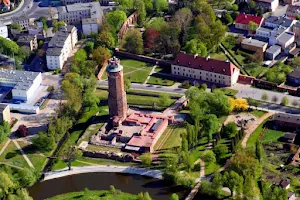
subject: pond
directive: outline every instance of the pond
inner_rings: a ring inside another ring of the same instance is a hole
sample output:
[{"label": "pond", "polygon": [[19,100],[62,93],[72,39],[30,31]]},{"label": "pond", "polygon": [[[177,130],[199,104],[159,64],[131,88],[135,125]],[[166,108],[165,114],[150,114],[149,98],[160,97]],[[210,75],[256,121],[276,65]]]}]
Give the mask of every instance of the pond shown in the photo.
[{"label": "pond", "polygon": [[[78,174],[50,180],[37,183],[29,189],[30,195],[36,200],[41,200],[55,196],[60,194],[72,192],[81,191],[87,188],[90,190],[108,190],[110,185],[114,185],[118,189],[124,192],[128,193],[137,194],[142,191],[144,192],[148,191],[153,200],[168,200],[172,193],[177,193],[182,200],[184,199],[188,192],[187,190],[183,188],[178,186],[174,186],[170,183],[166,181],[142,176],[138,175],[124,174],[118,173],[86,173],[84,174]],[[199,199],[205,199],[203,198],[196,198]]]}]

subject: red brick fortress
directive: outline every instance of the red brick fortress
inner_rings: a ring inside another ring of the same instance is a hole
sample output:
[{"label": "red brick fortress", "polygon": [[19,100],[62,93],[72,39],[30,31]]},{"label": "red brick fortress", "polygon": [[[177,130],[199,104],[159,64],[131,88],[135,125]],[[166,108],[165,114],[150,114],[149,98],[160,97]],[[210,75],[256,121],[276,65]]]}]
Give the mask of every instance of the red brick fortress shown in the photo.
[{"label": "red brick fortress", "polygon": [[113,120],[113,122],[114,126],[118,126],[127,116],[127,103],[126,94],[124,86],[123,67],[120,63],[119,59],[115,57],[114,57],[109,60],[109,63],[106,69],[108,76],[109,93],[108,97],[109,113]]}]

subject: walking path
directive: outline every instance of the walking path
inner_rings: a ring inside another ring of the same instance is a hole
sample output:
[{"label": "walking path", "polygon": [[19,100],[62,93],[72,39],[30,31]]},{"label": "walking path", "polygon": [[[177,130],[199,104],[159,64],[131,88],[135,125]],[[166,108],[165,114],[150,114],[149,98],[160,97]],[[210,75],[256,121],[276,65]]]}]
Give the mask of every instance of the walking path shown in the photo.
[{"label": "walking path", "polygon": [[157,66],[158,65],[154,65],[151,71],[146,79],[144,83],[144,85],[147,84],[148,81],[153,73],[155,73],[155,69]]},{"label": "walking path", "polygon": [[185,199],[186,200],[190,200],[194,199],[194,198],[198,192],[200,188],[202,178],[205,177],[205,162],[201,159],[199,158],[194,164],[200,163],[200,177],[196,180],[196,184],[195,185],[189,194]]},{"label": "walking path", "polygon": [[25,153],[16,140],[11,140],[13,141],[15,145],[21,153],[24,158],[29,166],[32,168],[35,168]]},{"label": "walking path", "polygon": [[4,146],[3,147],[0,152],[0,157],[2,154],[5,150],[11,141],[11,139],[8,139]]},{"label": "walking path", "polygon": [[257,120],[256,119],[255,123],[246,130],[245,129],[246,134],[242,141],[242,147],[245,148],[246,148],[247,142],[249,138],[251,135],[260,124],[266,119],[274,114],[273,112],[269,112],[267,113]]},{"label": "walking path", "polygon": [[99,165],[95,166],[74,167],[70,170],[67,169],[69,168],[63,168],[65,169],[45,173],[45,177],[44,180],[48,180],[52,179],[71,175],[76,174],[86,173],[97,172],[109,172],[120,173],[135,174],[139,175],[146,176],[158,179],[163,179],[162,172],[159,170],[153,170],[142,168],[137,168],[128,166],[124,166],[104,165]]}]

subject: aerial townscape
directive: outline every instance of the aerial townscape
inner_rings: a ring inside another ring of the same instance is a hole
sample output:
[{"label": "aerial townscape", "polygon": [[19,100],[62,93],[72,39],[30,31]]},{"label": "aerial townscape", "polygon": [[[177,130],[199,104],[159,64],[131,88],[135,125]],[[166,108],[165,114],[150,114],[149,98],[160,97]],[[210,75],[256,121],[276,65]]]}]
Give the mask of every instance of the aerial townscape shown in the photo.
[{"label": "aerial townscape", "polygon": [[198,200],[206,199],[273,200],[300,200],[300,0],[93,0],[0,0],[0,199],[7,200]]}]

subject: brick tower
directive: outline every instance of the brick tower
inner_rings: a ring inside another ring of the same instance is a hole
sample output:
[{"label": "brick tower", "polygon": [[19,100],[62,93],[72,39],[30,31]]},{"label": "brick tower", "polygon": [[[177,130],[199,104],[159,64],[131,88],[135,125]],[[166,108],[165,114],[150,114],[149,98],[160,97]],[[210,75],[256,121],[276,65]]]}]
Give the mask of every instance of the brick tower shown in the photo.
[{"label": "brick tower", "polygon": [[127,106],[126,93],[124,88],[123,67],[120,63],[119,59],[115,57],[114,57],[109,60],[109,65],[108,65],[106,70],[108,74],[108,80],[109,92],[108,99],[109,109],[109,113],[113,120],[113,124],[116,126],[118,125],[126,118],[127,114]]}]

